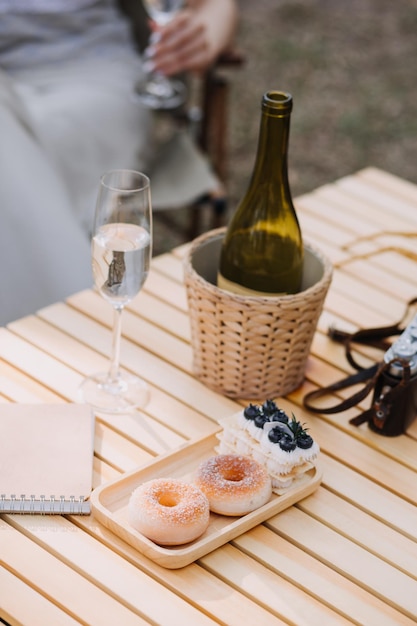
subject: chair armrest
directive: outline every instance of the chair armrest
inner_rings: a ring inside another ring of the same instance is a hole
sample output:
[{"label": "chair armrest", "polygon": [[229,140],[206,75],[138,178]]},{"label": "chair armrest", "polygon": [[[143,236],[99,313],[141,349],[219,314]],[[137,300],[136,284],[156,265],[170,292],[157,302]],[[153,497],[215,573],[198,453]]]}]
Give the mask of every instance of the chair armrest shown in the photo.
[{"label": "chair armrest", "polygon": [[200,99],[201,121],[197,140],[200,147],[208,155],[217,174],[224,183],[227,177],[228,106],[229,78],[226,71],[240,67],[245,63],[245,57],[239,50],[231,48],[221,54],[217,60],[204,74],[201,78]]},{"label": "chair armrest", "polygon": [[214,67],[232,67],[241,66],[245,63],[246,59],[243,53],[237,49],[231,48],[221,53],[216,62]]}]

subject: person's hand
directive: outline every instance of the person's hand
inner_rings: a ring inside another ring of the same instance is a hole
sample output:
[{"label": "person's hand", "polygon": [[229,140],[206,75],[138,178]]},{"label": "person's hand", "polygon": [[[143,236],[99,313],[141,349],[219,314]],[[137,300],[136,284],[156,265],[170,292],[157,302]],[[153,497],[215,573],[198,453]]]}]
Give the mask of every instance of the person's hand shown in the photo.
[{"label": "person's hand", "polygon": [[204,70],[217,58],[218,50],[215,43],[210,36],[210,31],[207,25],[195,11],[185,9],[177,14],[170,23],[161,28],[151,21],[152,37],[152,43],[147,52],[147,58],[153,69],[168,76],[185,71],[199,72]]}]

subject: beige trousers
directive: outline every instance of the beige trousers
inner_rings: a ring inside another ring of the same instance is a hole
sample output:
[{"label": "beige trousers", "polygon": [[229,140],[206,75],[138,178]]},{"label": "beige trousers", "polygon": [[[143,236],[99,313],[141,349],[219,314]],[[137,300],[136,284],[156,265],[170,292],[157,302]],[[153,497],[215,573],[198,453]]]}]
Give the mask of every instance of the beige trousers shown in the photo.
[{"label": "beige trousers", "polygon": [[0,262],[1,268],[0,321],[2,325],[92,285],[89,237],[99,179],[105,171],[115,168],[145,169],[151,156],[152,116],[131,99],[132,85],[140,70],[130,58],[113,62],[91,61],[53,69],[16,73],[11,77],[0,71]]},{"label": "beige trousers", "polygon": [[129,53],[115,61],[95,60],[16,73],[11,77],[0,70],[0,264],[2,277],[0,295],[0,325],[36,311],[92,284],[89,240],[100,175],[111,169],[127,168],[145,171],[150,177],[154,210],[181,207],[202,194],[217,189],[218,182],[205,158],[200,154],[186,131],[173,129],[162,143],[154,125],[160,124],[160,118],[138,104],[132,97],[133,85],[142,73],[141,62]]}]

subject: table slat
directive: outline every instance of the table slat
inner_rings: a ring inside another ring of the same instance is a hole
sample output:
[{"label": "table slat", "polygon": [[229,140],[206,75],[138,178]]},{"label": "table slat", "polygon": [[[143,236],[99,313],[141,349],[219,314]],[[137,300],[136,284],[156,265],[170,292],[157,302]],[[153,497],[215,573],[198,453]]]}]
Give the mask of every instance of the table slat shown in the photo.
[{"label": "table slat", "polygon": [[[387,626],[410,625],[414,622],[401,612],[390,606],[382,599],[375,596],[371,589],[367,589],[344,575],[343,571],[335,569],[333,565],[322,558],[317,558],[313,555],[314,537],[307,537],[311,521],[306,518],[303,528],[303,542],[299,542],[299,536],[292,537],[290,533],[279,532],[281,536],[260,525],[232,542],[243,550],[256,561],[267,564],[270,569],[277,572],[307,593],[318,599],[323,605],[331,608],[346,619],[361,624],[375,624]],[[347,561],[352,560],[347,556]],[[273,526],[268,522],[267,526]],[[312,526],[314,531],[314,520]]]},{"label": "table slat", "polygon": [[80,622],[66,613],[46,598],[9,571],[0,566],[0,582],[1,596],[0,617],[7,621],[12,626],[19,626],[26,624],[33,626],[44,626],[48,624],[55,626],[78,626]]},{"label": "table slat", "polygon": [[[8,569],[41,594],[52,604],[61,608],[81,623],[90,625],[114,626],[114,615],[119,615],[120,624],[136,626],[147,623],[138,613],[134,613],[107,593],[89,581],[28,537],[0,519],[0,533],[2,540],[2,559]],[[31,517],[21,516],[20,521],[37,528],[39,519],[31,521]],[[51,530],[46,530],[45,538],[51,534]]]},{"label": "table slat", "polygon": [[327,564],[330,568],[348,578],[364,589],[368,591],[411,619],[417,618],[416,580],[389,565],[384,561],[346,538],[326,525],[306,515],[299,509],[293,507],[284,511],[278,516],[271,518],[266,525],[285,538],[298,546],[321,562]]}]

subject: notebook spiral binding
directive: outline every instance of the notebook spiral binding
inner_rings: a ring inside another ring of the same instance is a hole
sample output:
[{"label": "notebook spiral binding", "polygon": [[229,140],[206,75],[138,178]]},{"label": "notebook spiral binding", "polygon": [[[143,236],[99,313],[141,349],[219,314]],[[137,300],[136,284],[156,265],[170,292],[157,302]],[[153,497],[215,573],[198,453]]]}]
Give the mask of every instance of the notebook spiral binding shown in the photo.
[{"label": "notebook spiral binding", "polygon": [[87,515],[91,513],[91,506],[89,501],[83,496],[76,497],[71,495],[69,499],[64,496],[57,497],[53,495],[48,498],[44,495],[40,495],[38,499],[34,494],[27,497],[24,493],[19,497],[12,493],[9,498],[4,494],[0,494],[0,513],[27,514],[39,514],[43,515],[54,514],[68,514]]}]

